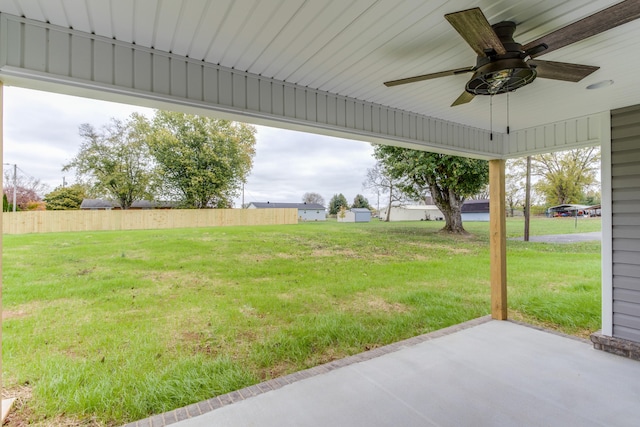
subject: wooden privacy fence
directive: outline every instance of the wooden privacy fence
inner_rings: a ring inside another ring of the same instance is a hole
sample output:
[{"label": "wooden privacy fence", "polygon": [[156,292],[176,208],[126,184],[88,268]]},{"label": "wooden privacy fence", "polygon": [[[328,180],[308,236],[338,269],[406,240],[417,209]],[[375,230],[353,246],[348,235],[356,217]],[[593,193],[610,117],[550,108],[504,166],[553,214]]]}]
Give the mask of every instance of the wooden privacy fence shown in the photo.
[{"label": "wooden privacy fence", "polygon": [[233,226],[297,224],[298,220],[298,209],[276,208],[271,209],[206,209],[182,210],[178,209],[160,210],[109,210],[49,211],[5,212],[2,217],[3,234],[17,234],[59,232],[129,230]]}]

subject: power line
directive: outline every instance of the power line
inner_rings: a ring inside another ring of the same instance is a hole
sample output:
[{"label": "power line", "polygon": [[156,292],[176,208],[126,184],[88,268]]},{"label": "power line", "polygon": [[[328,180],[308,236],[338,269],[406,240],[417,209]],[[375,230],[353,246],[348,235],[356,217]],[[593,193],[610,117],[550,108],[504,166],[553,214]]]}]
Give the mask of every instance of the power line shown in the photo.
[{"label": "power line", "polygon": [[19,167],[17,169],[24,174],[24,175],[33,180],[39,180],[39,178],[36,178],[34,175],[27,172],[23,169]]}]

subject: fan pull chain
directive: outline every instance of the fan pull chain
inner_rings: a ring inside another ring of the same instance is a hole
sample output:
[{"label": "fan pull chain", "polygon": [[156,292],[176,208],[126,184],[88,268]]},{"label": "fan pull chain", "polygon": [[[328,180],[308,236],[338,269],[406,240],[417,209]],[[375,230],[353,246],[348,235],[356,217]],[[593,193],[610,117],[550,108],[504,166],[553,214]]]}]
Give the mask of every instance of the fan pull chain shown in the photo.
[{"label": "fan pull chain", "polygon": [[490,95],[490,140],[493,141],[493,95]]},{"label": "fan pull chain", "polygon": [[510,129],[509,106],[509,93],[507,90],[507,96],[506,100],[507,100],[506,104],[507,108],[506,110],[507,122],[507,126],[506,130],[507,134],[510,134]]}]

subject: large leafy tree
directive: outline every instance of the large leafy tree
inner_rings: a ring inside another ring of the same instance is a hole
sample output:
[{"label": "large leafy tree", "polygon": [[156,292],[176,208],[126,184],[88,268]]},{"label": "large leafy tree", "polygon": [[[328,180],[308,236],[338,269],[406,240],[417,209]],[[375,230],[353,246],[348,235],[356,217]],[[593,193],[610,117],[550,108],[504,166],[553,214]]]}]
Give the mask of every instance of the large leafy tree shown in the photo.
[{"label": "large leafy tree", "polygon": [[46,195],[45,195],[44,200],[46,203],[46,210],[79,210],[83,199],[87,197],[87,192],[85,187],[79,184],[75,184],[70,186],[64,186],[58,187]]},{"label": "large leafy tree", "polygon": [[111,119],[109,123],[100,129],[96,129],[90,124],[85,123],[80,126],[79,132],[83,140],[78,153],[62,170],[68,170],[75,169],[79,181],[88,183],[94,196],[105,197],[118,202],[123,209],[128,209],[135,200],[147,199],[151,198],[152,167],[145,139],[146,119],[137,113],[133,113],[127,120]]},{"label": "large leafy tree", "polygon": [[148,138],[150,152],[157,164],[163,194],[180,201],[183,207],[192,208],[229,207],[251,169],[255,152],[255,128],[249,125],[229,121],[174,112],[158,111],[151,123]]},{"label": "large leafy tree", "polygon": [[425,194],[429,191],[434,202],[443,214],[445,221],[445,225],[442,231],[452,233],[466,233],[463,226],[461,216],[461,207],[465,199],[477,193],[488,184],[488,163],[484,161],[390,146],[375,146],[374,157],[383,164],[392,177],[401,180],[399,186],[404,193],[416,200],[423,199]]},{"label": "large leafy tree", "polygon": [[532,157],[531,167],[532,175],[538,178],[535,187],[537,192],[544,196],[547,204],[552,205],[571,203],[578,203],[586,198],[587,194],[597,182],[597,177],[600,161],[600,147],[589,147],[574,150],[537,155]]},{"label": "large leafy tree", "polygon": [[341,208],[348,209],[349,204],[345,196],[341,192],[340,194],[336,194],[330,199],[329,206],[329,214],[333,215],[337,215]]}]

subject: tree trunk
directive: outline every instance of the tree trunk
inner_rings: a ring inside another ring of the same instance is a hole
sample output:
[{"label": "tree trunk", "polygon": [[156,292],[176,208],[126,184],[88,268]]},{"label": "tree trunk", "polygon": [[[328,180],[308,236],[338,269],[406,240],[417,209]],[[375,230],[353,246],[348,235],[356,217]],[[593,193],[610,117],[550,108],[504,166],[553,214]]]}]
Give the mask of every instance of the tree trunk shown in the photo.
[{"label": "tree trunk", "polygon": [[443,191],[435,185],[430,185],[433,201],[443,214],[445,221],[445,227],[440,231],[455,234],[468,234],[464,228],[461,216],[461,207],[465,199],[458,198],[452,191]]},{"label": "tree trunk", "polygon": [[441,230],[448,233],[461,234],[468,234],[464,228],[461,216],[461,211],[460,207],[455,208],[448,206],[449,209],[441,209],[445,219],[445,227]]},{"label": "tree trunk", "polygon": [[389,201],[386,215],[385,222],[389,222],[390,220],[390,216],[392,204],[393,196],[393,185],[390,185],[389,188]]}]

